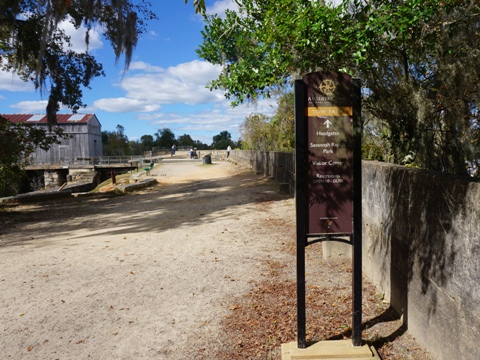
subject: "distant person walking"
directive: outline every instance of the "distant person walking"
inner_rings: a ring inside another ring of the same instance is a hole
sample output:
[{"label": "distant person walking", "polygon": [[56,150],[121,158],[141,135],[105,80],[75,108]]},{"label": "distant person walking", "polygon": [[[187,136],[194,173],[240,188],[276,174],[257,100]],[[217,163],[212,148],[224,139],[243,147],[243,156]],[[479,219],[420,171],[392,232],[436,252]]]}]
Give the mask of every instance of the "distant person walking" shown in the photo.
[{"label": "distant person walking", "polygon": [[172,145],[171,151],[171,155],[172,157],[175,153],[176,149],[175,145],[176,144]]},{"label": "distant person walking", "polygon": [[228,159],[230,154],[231,148],[231,147],[232,146],[228,145],[227,150],[227,157]]}]

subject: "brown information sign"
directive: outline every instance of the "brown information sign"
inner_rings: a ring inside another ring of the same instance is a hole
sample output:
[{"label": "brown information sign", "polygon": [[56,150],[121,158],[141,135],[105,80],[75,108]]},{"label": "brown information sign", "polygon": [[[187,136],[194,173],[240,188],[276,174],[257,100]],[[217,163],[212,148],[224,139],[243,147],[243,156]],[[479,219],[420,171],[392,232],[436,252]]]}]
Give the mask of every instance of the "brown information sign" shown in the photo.
[{"label": "brown information sign", "polygon": [[307,235],[328,233],[343,234],[351,234],[353,225],[353,142],[352,79],[348,74],[333,72],[309,73],[302,78],[307,88],[304,101],[305,106],[305,116],[307,120],[307,158],[308,168],[306,176],[306,194],[308,211]]}]

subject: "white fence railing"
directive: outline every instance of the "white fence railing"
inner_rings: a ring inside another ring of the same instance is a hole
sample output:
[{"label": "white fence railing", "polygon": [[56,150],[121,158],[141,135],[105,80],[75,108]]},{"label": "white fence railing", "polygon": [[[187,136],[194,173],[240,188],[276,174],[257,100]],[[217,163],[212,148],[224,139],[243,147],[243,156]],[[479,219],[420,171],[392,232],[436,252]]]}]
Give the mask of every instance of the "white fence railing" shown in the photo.
[{"label": "white fence railing", "polygon": [[78,166],[85,165],[85,166],[123,164],[141,164],[150,161],[142,156],[137,155],[135,156],[103,156],[99,157],[77,158],[66,158],[60,159],[53,161],[48,161],[45,159],[36,159],[32,158],[30,162],[30,166],[39,166],[43,165],[58,166]]}]

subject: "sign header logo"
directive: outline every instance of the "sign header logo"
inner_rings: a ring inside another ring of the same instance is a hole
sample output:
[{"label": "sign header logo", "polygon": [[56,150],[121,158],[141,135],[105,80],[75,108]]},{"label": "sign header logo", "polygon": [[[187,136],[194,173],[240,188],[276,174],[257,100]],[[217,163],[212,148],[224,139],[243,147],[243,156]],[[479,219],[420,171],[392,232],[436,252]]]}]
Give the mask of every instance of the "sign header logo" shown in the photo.
[{"label": "sign header logo", "polygon": [[336,89],[336,85],[333,80],[329,79],[324,79],[320,84],[318,88],[321,92],[328,96],[329,96],[333,95]]}]

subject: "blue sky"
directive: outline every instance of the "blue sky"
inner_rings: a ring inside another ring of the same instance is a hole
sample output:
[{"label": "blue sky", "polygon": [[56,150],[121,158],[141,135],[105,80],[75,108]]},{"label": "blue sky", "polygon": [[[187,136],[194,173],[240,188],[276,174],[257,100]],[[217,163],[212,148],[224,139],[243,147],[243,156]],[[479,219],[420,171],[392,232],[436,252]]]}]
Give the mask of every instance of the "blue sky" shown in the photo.
[{"label": "blue sky", "polygon": [[[139,41],[128,72],[123,74],[124,58],[115,65],[115,58],[109,43],[96,34],[90,36],[90,51],[104,67],[107,76],[94,79],[91,85],[92,89],[85,89],[83,100],[89,106],[79,112],[84,113],[95,113],[102,125],[102,130],[115,131],[117,125],[123,126],[130,140],[138,140],[143,135],[148,134],[152,135],[159,129],[168,128],[178,137],[187,133],[194,139],[211,145],[213,137],[223,131],[229,131],[235,140],[239,138],[239,126],[248,114],[255,112],[271,114],[275,104],[271,101],[259,101],[256,105],[246,104],[233,109],[221,91],[212,92],[205,87],[208,81],[215,79],[221,70],[220,66],[215,66],[199,59],[195,51],[202,42],[201,30],[204,26],[202,17],[194,13],[193,0],[184,5],[184,0],[152,1],[152,10],[158,15],[159,19],[148,24],[148,30]],[[14,114],[27,113],[44,114],[47,96],[35,91],[31,83],[25,83],[11,74],[0,71],[0,113]],[[207,12],[222,14],[226,8],[236,9],[232,0],[207,0]],[[75,30],[68,24],[62,25],[71,36],[76,49],[80,50],[84,49],[84,34]],[[69,112],[67,108],[60,112]]]}]

